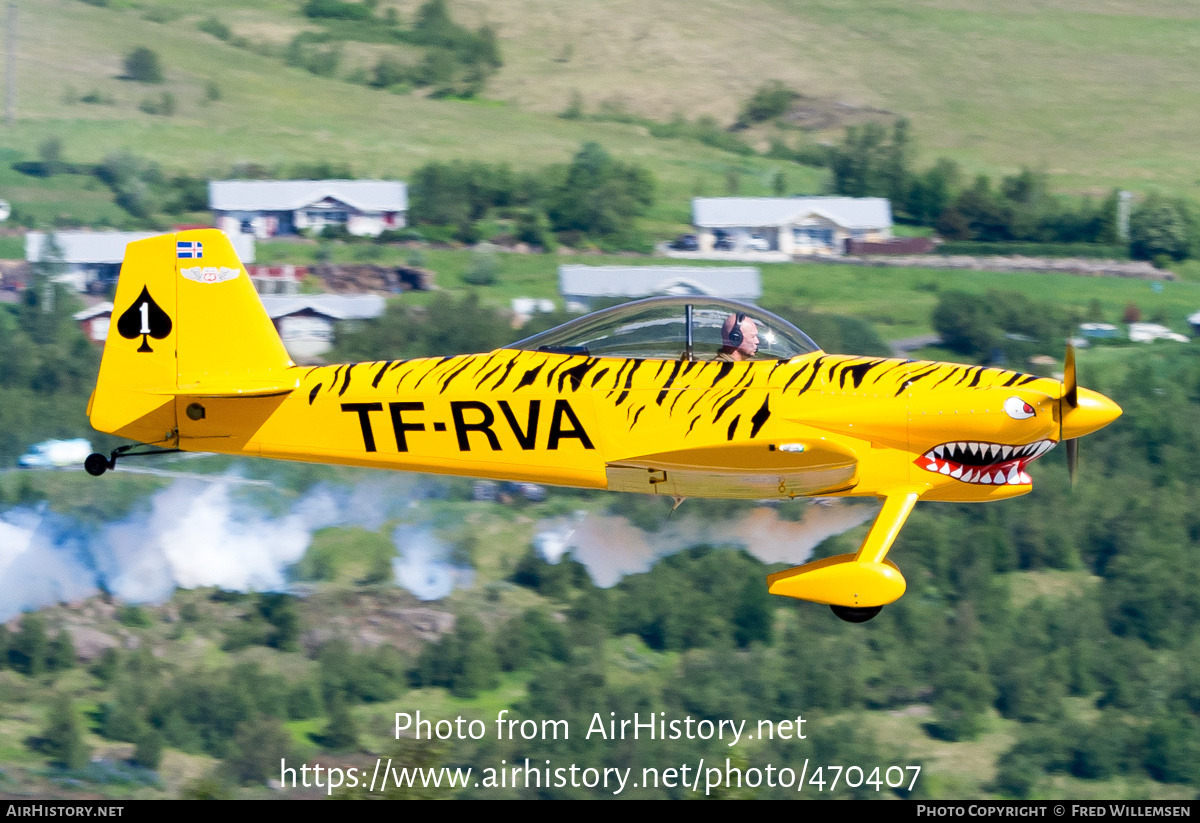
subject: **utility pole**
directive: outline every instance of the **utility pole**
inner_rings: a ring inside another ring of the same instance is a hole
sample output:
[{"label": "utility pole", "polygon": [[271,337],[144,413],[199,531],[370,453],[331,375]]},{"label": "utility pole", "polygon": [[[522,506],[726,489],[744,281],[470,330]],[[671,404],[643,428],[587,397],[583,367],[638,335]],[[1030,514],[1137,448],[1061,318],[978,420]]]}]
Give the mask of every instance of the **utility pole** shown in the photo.
[{"label": "utility pole", "polygon": [[17,7],[15,0],[10,0],[7,7],[6,46],[6,76],[5,119],[6,125],[11,127],[15,122],[16,86],[16,41]]}]

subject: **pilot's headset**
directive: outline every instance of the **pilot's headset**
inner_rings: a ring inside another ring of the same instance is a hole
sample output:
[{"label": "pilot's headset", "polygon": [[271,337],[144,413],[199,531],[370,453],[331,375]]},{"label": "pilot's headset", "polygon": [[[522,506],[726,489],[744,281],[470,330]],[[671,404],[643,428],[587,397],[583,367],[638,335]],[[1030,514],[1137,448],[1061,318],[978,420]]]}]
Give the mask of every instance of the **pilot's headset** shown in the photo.
[{"label": "pilot's headset", "polygon": [[744,336],[741,327],[746,318],[746,314],[740,311],[736,316],[735,323],[733,327],[730,331],[727,336],[730,345],[734,348],[739,348],[744,340]]}]

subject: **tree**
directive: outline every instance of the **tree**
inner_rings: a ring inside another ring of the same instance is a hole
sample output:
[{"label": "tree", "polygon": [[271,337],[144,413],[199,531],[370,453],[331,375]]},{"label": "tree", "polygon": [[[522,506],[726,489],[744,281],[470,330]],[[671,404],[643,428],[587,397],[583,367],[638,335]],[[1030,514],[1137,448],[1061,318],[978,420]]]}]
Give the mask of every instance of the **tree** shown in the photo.
[{"label": "tree", "polygon": [[959,185],[960,172],[957,164],[950,160],[943,158],[937,161],[935,165],[922,174],[915,177],[909,190],[909,199],[907,210],[910,217],[922,225],[933,225],[946,209]]},{"label": "tree", "polygon": [[65,695],[59,695],[55,700],[49,713],[47,725],[40,739],[41,750],[50,757],[52,761],[71,769],[82,769],[87,763],[91,751],[84,743],[80,721],[69,698]]},{"label": "tree", "polygon": [[69,633],[64,629],[60,629],[57,635],[49,644],[47,656],[48,668],[53,671],[59,671],[73,668],[76,663],[76,654]]},{"label": "tree", "polygon": [[450,689],[455,696],[466,698],[474,697],[478,692],[496,687],[499,664],[493,646],[481,621],[470,614],[457,620],[454,634],[458,655]]},{"label": "tree", "polygon": [[622,163],[614,159],[596,142],[588,142],[582,147],[549,196],[547,213],[556,231],[573,231],[601,238],[628,239],[633,232],[635,218],[641,215],[653,202],[655,182],[650,172],[640,166]]},{"label": "tree", "polygon": [[358,729],[353,717],[344,699],[341,694],[335,694],[329,708],[328,721],[322,734],[320,742],[327,748],[333,750],[350,750],[356,748],[358,744]]},{"label": "tree", "polygon": [[22,618],[19,631],[16,635],[10,653],[10,660],[15,668],[30,676],[36,677],[44,673],[47,667],[49,651],[49,642],[43,621],[36,613],[28,612]]},{"label": "tree", "polygon": [[240,723],[225,758],[225,766],[236,780],[242,783],[264,783],[272,775],[277,775],[281,759],[286,758],[290,747],[290,736],[279,720],[268,716],[261,716]]},{"label": "tree", "polygon": [[164,740],[161,732],[153,728],[148,728],[139,735],[137,740],[133,759],[135,764],[146,769],[157,769],[161,759]]},{"label": "tree", "polygon": [[995,195],[991,188],[990,179],[985,175],[979,175],[971,187],[963,191],[943,213],[937,223],[938,231],[948,238],[985,241],[999,241],[1012,239],[1011,229],[1014,210],[1012,204]]},{"label": "tree", "polygon": [[881,173],[886,153],[886,133],[883,127],[875,123],[869,123],[861,127],[855,126],[848,127],[843,144],[832,150],[830,164],[835,192],[852,197],[881,196],[886,193],[886,183]]},{"label": "tree", "polygon": [[263,619],[272,626],[272,631],[268,634],[267,645],[285,651],[295,651],[298,647],[297,643],[300,631],[299,618],[294,595],[279,593],[263,593],[259,599],[258,610]]},{"label": "tree", "polygon": [[895,208],[901,208],[907,203],[912,185],[912,174],[910,169],[911,155],[913,151],[910,124],[907,118],[899,118],[893,126],[892,139],[884,151],[881,160],[880,174],[886,196]]},{"label": "tree", "polygon": [[941,738],[953,741],[970,740],[975,738],[982,729],[986,711],[993,698],[993,693],[984,664],[976,649],[964,643],[961,648],[954,650],[934,677],[934,695],[932,708],[935,716],[934,729]]},{"label": "tree", "polygon": [[1164,256],[1177,261],[1189,257],[1190,221],[1186,208],[1179,201],[1172,201],[1153,193],[1132,213],[1130,220],[1130,253],[1134,258],[1152,260]]},{"label": "tree", "polygon": [[774,603],[768,591],[757,578],[751,577],[746,580],[733,614],[734,638],[739,647],[745,647],[756,641],[770,643],[773,635]]},{"label": "tree", "polygon": [[943,345],[952,350],[964,354],[976,354],[987,352],[995,344],[997,335],[987,306],[983,300],[976,296],[952,291],[941,296],[932,316],[933,327],[941,337]]},{"label": "tree", "polygon": [[38,148],[38,153],[42,166],[42,173],[49,178],[66,170],[66,165],[63,155],[63,143],[60,137],[54,135],[41,142]]},{"label": "tree", "polygon": [[165,80],[161,60],[156,52],[146,47],[139,47],[128,53],[124,60],[125,77],[138,82],[151,83],[161,83]]},{"label": "tree", "polygon": [[417,11],[414,20],[413,30],[423,42],[447,45],[453,43],[458,27],[450,17],[445,0],[427,0]]}]

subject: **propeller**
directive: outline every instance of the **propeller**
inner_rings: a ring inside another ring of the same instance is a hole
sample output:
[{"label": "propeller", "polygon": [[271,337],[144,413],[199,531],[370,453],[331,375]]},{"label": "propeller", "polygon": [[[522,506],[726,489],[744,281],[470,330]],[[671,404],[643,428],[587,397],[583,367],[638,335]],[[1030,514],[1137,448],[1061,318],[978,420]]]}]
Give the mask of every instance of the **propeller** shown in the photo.
[{"label": "propeller", "polygon": [[[1068,343],[1065,357],[1063,383],[1063,389],[1060,400],[1059,418],[1060,422],[1060,442],[1065,440],[1063,435],[1065,419],[1068,413],[1079,406],[1074,346]],[[1067,438],[1065,442],[1070,483],[1074,485],[1078,459],[1078,442],[1076,438]]]}]

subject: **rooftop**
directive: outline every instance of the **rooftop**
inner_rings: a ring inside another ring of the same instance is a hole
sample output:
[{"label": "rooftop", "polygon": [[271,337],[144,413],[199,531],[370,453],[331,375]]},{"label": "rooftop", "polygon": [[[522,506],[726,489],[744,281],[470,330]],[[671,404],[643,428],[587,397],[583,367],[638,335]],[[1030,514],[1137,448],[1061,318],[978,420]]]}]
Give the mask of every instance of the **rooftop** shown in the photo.
[{"label": "rooftop", "polygon": [[701,295],[746,300],[757,300],[762,293],[759,269],[754,267],[684,266],[606,266],[564,265],[559,268],[560,294],[581,297],[642,297],[654,295]]},{"label": "rooftop", "polygon": [[[118,264],[124,261],[126,246],[130,243],[159,235],[163,232],[74,231],[59,231],[53,233],[62,261],[70,265]],[[25,259],[29,262],[40,262],[45,252],[47,233],[38,231],[30,231],[25,236]],[[253,263],[255,258],[254,236],[238,234],[228,237],[243,264]]]},{"label": "rooftop", "polygon": [[210,208],[217,211],[294,211],[331,197],[363,212],[392,212],[408,210],[406,183],[395,181],[367,180],[324,180],[320,181],[209,181]]},{"label": "rooftop", "polygon": [[370,294],[353,295],[317,294],[315,295],[260,295],[261,300],[269,316],[273,319],[308,311],[325,316],[335,320],[352,320],[373,318],[384,314],[385,302],[382,296]]},{"label": "rooftop", "polygon": [[868,229],[892,226],[889,200],[881,198],[817,197],[765,198],[737,197],[716,197],[712,198],[694,198],[692,202],[693,224],[700,227],[719,228],[777,226],[795,222],[811,215],[824,217],[847,229]]}]

